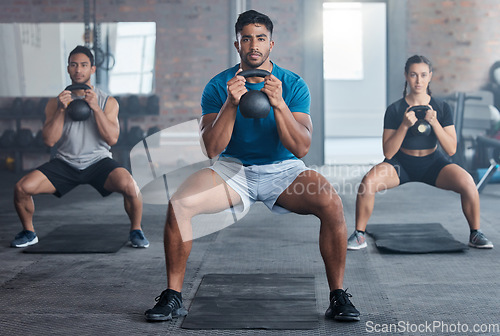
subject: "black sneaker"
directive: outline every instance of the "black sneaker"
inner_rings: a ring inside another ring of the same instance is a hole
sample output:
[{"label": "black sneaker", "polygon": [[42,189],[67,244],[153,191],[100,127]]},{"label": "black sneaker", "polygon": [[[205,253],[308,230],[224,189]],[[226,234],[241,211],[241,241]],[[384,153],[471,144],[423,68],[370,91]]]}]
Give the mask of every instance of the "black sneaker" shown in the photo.
[{"label": "black sneaker", "polygon": [[167,289],[161,293],[161,295],[155,298],[157,302],[153,308],[149,309],[145,312],[145,316],[146,320],[151,321],[167,321],[181,316],[185,316],[189,313],[182,303],[182,296],[180,292],[177,292],[171,289]]},{"label": "black sneaker", "polygon": [[341,321],[359,321],[360,313],[351,302],[349,298],[353,296],[349,293],[348,293],[342,289],[338,289],[330,292],[330,305],[325,313],[325,317],[329,319],[333,319]]}]

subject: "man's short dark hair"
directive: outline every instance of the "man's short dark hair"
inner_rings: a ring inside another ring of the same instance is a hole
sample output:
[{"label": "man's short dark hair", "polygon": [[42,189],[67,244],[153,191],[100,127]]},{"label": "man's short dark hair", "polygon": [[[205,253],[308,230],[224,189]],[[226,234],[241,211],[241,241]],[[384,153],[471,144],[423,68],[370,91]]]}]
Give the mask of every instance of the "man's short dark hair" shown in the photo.
[{"label": "man's short dark hair", "polygon": [[251,24],[263,24],[270,33],[271,37],[273,32],[273,24],[270,18],[266,15],[258,12],[254,10],[249,10],[240,14],[235,25],[235,32],[236,36],[241,32],[246,25]]},{"label": "man's short dark hair", "polygon": [[70,63],[70,59],[72,55],[79,54],[85,54],[90,60],[91,66],[94,66],[94,57],[90,49],[84,46],[80,45],[79,45],[73,49],[70,53],[68,57],[68,64]]}]

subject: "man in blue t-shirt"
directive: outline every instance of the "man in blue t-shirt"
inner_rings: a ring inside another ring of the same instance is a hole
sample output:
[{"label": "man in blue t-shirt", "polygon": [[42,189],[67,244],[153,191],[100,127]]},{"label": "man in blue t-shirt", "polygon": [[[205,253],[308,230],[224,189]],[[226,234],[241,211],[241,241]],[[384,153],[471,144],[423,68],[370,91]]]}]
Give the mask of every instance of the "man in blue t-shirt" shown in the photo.
[{"label": "man in blue t-shirt", "polygon": [[[299,76],[274,64],[268,57],[274,46],[272,38],[273,25],[269,17],[250,9],[239,16],[235,26],[237,40],[234,44],[240,56],[241,63],[216,75],[206,86],[201,99],[202,115],[200,122],[200,130],[205,152],[209,158],[220,157],[210,169],[203,169],[190,176],[179,188],[169,202],[164,238],[168,286],[160,295],[155,306],[144,313],[148,321],[163,321],[188,314],[183,305],[181,292],[187,261],[192,245],[191,219],[198,214],[219,212],[231,207],[233,211],[244,212],[256,201],[262,201],[272,212],[279,213],[291,212],[316,215],[321,221],[319,245],[324,262],[330,291],[330,305],[324,317],[344,321],[358,321],[360,313],[350,301],[351,295],[343,290],[347,233],[341,199],[326,178],[315,171],[306,168],[301,158],[306,155],[311,145],[312,123],[310,116],[310,95],[307,85]],[[272,110],[266,118],[248,119],[243,117],[238,109],[240,98],[249,90],[259,90],[267,95]],[[245,78],[239,75],[243,70],[262,69],[272,73],[264,78],[254,77]]]},{"label": "man in blue t-shirt", "polygon": [[[245,165],[258,165],[269,164],[297,158],[282,142],[280,137],[275,116],[274,108],[273,106],[267,118],[253,119],[243,117],[241,113],[236,113],[231,139],[222,153],[221,157],[232,157],[237,159]],[[267,82],[275,81],[276,85],[282,85],[282,100],[277,103],[284,103],[289,111],[293,111],[296,118],[305,120],[300,122],[305,128],[311,128],[307,123],[310,119],[310,96],[308,88],[302,78],[290,71],[282,68],[268,60],[272,75]],[[217,116],[228,97],[227,85],[245,65],[237,65],[224,71],[213,78],[206,86],[201,100],[203,119],[212,119]],[[253,82],[249,80],[263,80],[259,78],[252,78],[246,81],[240,77],[234,80],[237,89],[250,90],[262,90],[265,86],[265,81]],[[304,154],[298,153],[302,157]]]}]

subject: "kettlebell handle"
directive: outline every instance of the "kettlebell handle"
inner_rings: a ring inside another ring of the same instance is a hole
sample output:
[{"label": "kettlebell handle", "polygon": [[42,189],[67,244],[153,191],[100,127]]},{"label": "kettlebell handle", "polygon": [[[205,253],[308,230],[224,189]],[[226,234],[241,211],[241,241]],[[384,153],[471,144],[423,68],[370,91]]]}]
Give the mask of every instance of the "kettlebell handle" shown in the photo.
[{"label": "kettlebell handle", "polygon": [[249,69],[251,70],[246,70],[239,73],[238,76],[242,76],[246,78],[251,77],[261,77],[263,78],[271,74],[269,71],[261,69]]},{"label": "kettlebell handle", "polygon": [[80,90],[91,90],[91,87],[85,84],[73,84],[66,87],[65,90],[69,91]]},{"label": "kettlebell handle", "polygon": [[417,106],[413,106],[407,111],[413,111],[422,110],[426,111],[430,109],[429,106],[425,105],[415,105]]}]

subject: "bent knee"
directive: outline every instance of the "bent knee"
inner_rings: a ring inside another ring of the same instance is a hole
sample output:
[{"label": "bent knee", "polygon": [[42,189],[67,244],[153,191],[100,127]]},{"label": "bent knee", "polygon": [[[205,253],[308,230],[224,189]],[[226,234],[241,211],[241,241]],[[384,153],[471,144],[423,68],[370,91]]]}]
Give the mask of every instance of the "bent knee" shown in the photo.
[{"label": "bent knee", "polygon": [[190,209],[195,209],[198,205],[195,201],[193,197],[190,197],[176,192],[172,196],[170,200],[170,204],[176,212],[182,211],[183,212],[188,212],[192,210]]},{"label": "bent knee", "polygon": [[14,188],[14,194],[17,196],[25,196],[29,195],[28,191],[26,190],[25,185],[21,182],[23,181],[18,181],[20,182],[17,182]]},{"label": "bent knee", "polygon": [[365,176],[359,185],[357,193],[360,196],[375,195],[378,189],[378,188],[377,184],[369,178]]},{"label": "bent knee", "polygon": [[134,179],[130,176],[130,177],[122,179],[119,181],[116,187],[118,191],[124,195],[125,197],[134,198],[138,198],[140,195],[140,191],[138,186]]},{"label": "bent knee", "polygon": [[366,175],[362,180],[358,188],[358,192],[357,192],[359,196],[367,196],[376,194],[378,192],[394,187],[388,183],[389,182],[372,175]]},{"label": "bent knee", "polygon": [[476,186],[472,179],[471,181],[465,181],[458,186],[457,191],[459,193],[462,195],[467,195],[470,197],[479,197],[479,194]]},{"label": "bent knee", "polygon": [[15,195],[18,196],[23,197],[30,196],[34,195],[35,191],[35,190],[34,186],[25,179],[21,179],[21,180],[17,182],[14,188]]},{"label": "bent knee", "polygon": [[338,194],[330,194],[329,196],[325,196],[317,198],[314,203],[314,213],[318,215],[319,217],[323,216],[334,217],[343,216],[343,204],[341,199]]},{"label": "bent knee", "polygon": [[343,206],[342,202],[340,197],[332,198],[328,204],[324,204],[316,216],[321,220],[322,225],[326,225],[337,228],[341,226],[345,225],[345,220]]},{"label": "bent knee", "polygon": [[184,197],[176,193],[174,193],[169,201],[168,210],[169,213],[168,216],[174,215],[177,220],[188,220],[200,213],[199,208],[199,204],[194,201],[192,197]]}]

